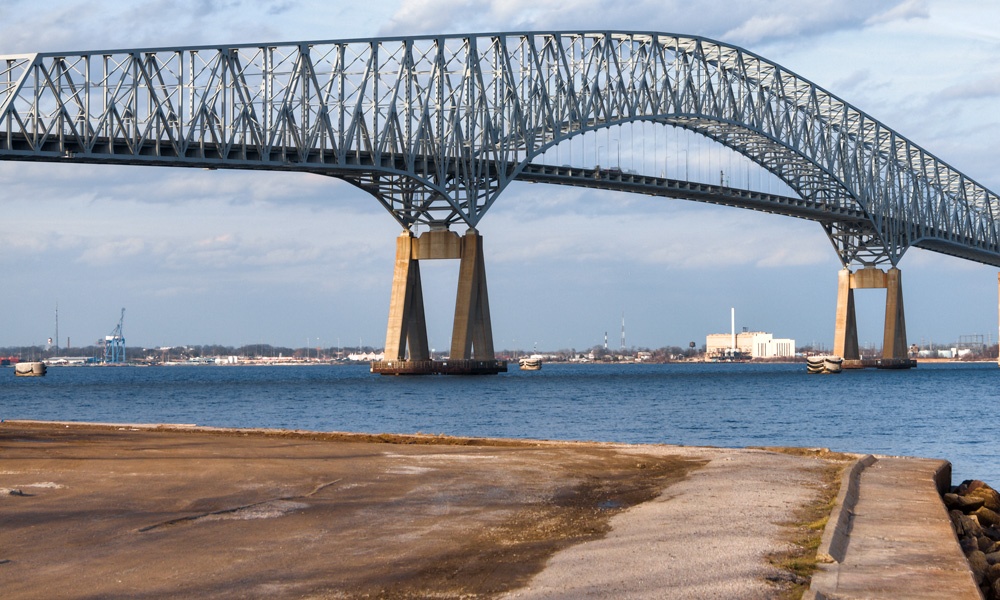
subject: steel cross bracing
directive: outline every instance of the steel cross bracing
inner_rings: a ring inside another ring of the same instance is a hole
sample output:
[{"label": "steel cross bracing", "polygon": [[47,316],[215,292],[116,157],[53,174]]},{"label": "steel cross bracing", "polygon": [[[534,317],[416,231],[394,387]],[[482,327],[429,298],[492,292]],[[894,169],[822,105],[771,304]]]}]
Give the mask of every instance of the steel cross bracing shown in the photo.
[{"label": "steel cross bracing", "polygon": [[[0,159],[311,171],[344,179],[372,193],[406,229],[420,223],[434,227],[475,226],[510,181],[533,173],[532,161],[550,147],[587,131],[644,120],[690,129],[742,153],[780,178],[810,206],[829,208],[822,222],[844,265],[896,263],[911,244],[1000,266],[997,196],[858,109],[786,69],[744,49],[697,37],[637,32],[533,32],[37,54],[0,56]],[[864,219],[837,218],[837,214],[862,214]]]}]

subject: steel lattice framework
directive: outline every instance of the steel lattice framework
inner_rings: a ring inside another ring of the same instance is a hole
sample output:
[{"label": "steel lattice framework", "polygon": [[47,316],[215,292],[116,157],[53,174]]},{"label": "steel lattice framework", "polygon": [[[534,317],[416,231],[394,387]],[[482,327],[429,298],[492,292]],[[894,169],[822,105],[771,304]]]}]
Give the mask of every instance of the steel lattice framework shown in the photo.
[{"label": "steel lattice framework", "polygon": [[[420,222],[437,229],[463,222],[474,228],[508,183],[520,177],[530,179],[532,161],[550,147],[587,131],[644,120],[690,129],[742,153],[783,180],[811,206],[827,207],[829,218],[820,219],[845,265],[895,263],[913,245],[1000,266],[999,197],[886,126],[797,74],[744,49],[698,37],[636,32],[531,32],[128,50],[0,56],[0,159],[310,171],[343,179],[372,193],[406,229]],[[863,219],[837,219],[846,213],[863,215]]]}]

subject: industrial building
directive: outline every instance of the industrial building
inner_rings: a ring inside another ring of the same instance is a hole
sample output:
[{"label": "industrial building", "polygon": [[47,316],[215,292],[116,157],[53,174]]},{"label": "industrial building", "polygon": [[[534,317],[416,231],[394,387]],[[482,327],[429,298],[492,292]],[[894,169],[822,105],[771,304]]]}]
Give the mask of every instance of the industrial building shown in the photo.
[{"label": "industrial building", "polygon": [[706,336],[706,358],[720,360],[731,359],[736,359],[792,358],[795,353],[795,341],[791,339],[775,339],[771,333],[761,332],[745,332],[731,333],[710,334]]}]

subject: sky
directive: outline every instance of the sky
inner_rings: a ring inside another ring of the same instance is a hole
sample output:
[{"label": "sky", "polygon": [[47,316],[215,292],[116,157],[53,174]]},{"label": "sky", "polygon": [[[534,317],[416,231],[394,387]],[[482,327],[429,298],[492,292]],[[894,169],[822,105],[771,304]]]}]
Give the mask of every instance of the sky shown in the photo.
[{"label": "sky", "polygon": [[[60,346],[87,346],[111,333],[125,307],[124,333],[129,346],[273,344],[292,347],[383,346],[398,225],[373,198],[345,183],[318,175],[0,161],[0,346],[40,345],[54,335],[57,308]],[[4,0],[0,5],[0,54],[359,38],[379,36],[533,30],[614,29],[701,35],[747,48],[813,81],[888,125],[989,189],[1000,190],[1000,5],[973,0],[743,0],[635,0],[625,4],[603,0],[401,0],[382,2],[207,0]],[[581,350],[605,343],[619,347],[623,317],[628,347],[702,346],[706,334],[728,332],[733,307],[738,328],[767,331],[802,345],[832,346],[839,261],[819,224],[732,208],[602,191],[513,183],[481,221],[495,345],[498,349]],[[900,262],[910,343],[955,343],[964,335],[997,341],[997,268],[912,248]],[[436,260],[421,265],[431,348],[446,349],[449,343],[458,263]],[[857,296],[860,342],[880,347],[885,292],[863,290]],[[655,147],[649,128],[606,138],[621,155],[626,136]],[[625,161],[639,155],[630,143]]]}]

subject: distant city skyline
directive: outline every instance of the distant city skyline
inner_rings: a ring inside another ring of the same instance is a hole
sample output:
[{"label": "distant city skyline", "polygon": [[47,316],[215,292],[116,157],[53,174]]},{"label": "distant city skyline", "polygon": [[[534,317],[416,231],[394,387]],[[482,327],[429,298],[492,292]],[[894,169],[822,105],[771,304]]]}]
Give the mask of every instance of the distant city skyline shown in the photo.
[{"label": "distant city skyline", "polygon": [[[384,344],[397,224],[370,196],[345,183],[317,175],[0,162],[2,189],[0,229],[0,347],[42,345],[55,334],[54,311],[58,304],[61,342],[87,345],[111,333],[125,307],[124,334],[130,346],[271,344],[298,348],[311,338],[324,347]],[[1000,7],[968,1],[904,0],[788,3],[756,0],[735,6],[717,1],[636,1],[625,8],[605,6],[596,0],[455,2],[420,0],[347,5],[315,1],[272,4],[235,0],[224,5],[191,0],[169,3],[54,0],[44,4],[14,0],[0,6],[0,53],[239,43],[474,31],[616,28],[704,35],[744,47],[792,70],[854,104],[992,190],[1000,190],[1000,116],[994,108],[1000,96]],[[838,261],[821,227],[811,222],[704,204],[572,188],[514,183],[481,222],[496,348],[586,349],[618,338],[623,311],[630,347],[703,345],[706,334],[728,332],[730,308],[736,307],[737,327],[766,331],[801,344],[832,345]],[[913,248],[901,261],[909,343],[950,342],[969,334],[997,337],[997,269]],[[422,266],[430,345],[440,350],[449,346],[457,267],[449,261]],[[881,344],[882,291],[858,293],[861,344]],[[625,133],[615,130],[594,160],[632,160]],[[684,150],[685,167],[698,168],[693,151]]]}]

